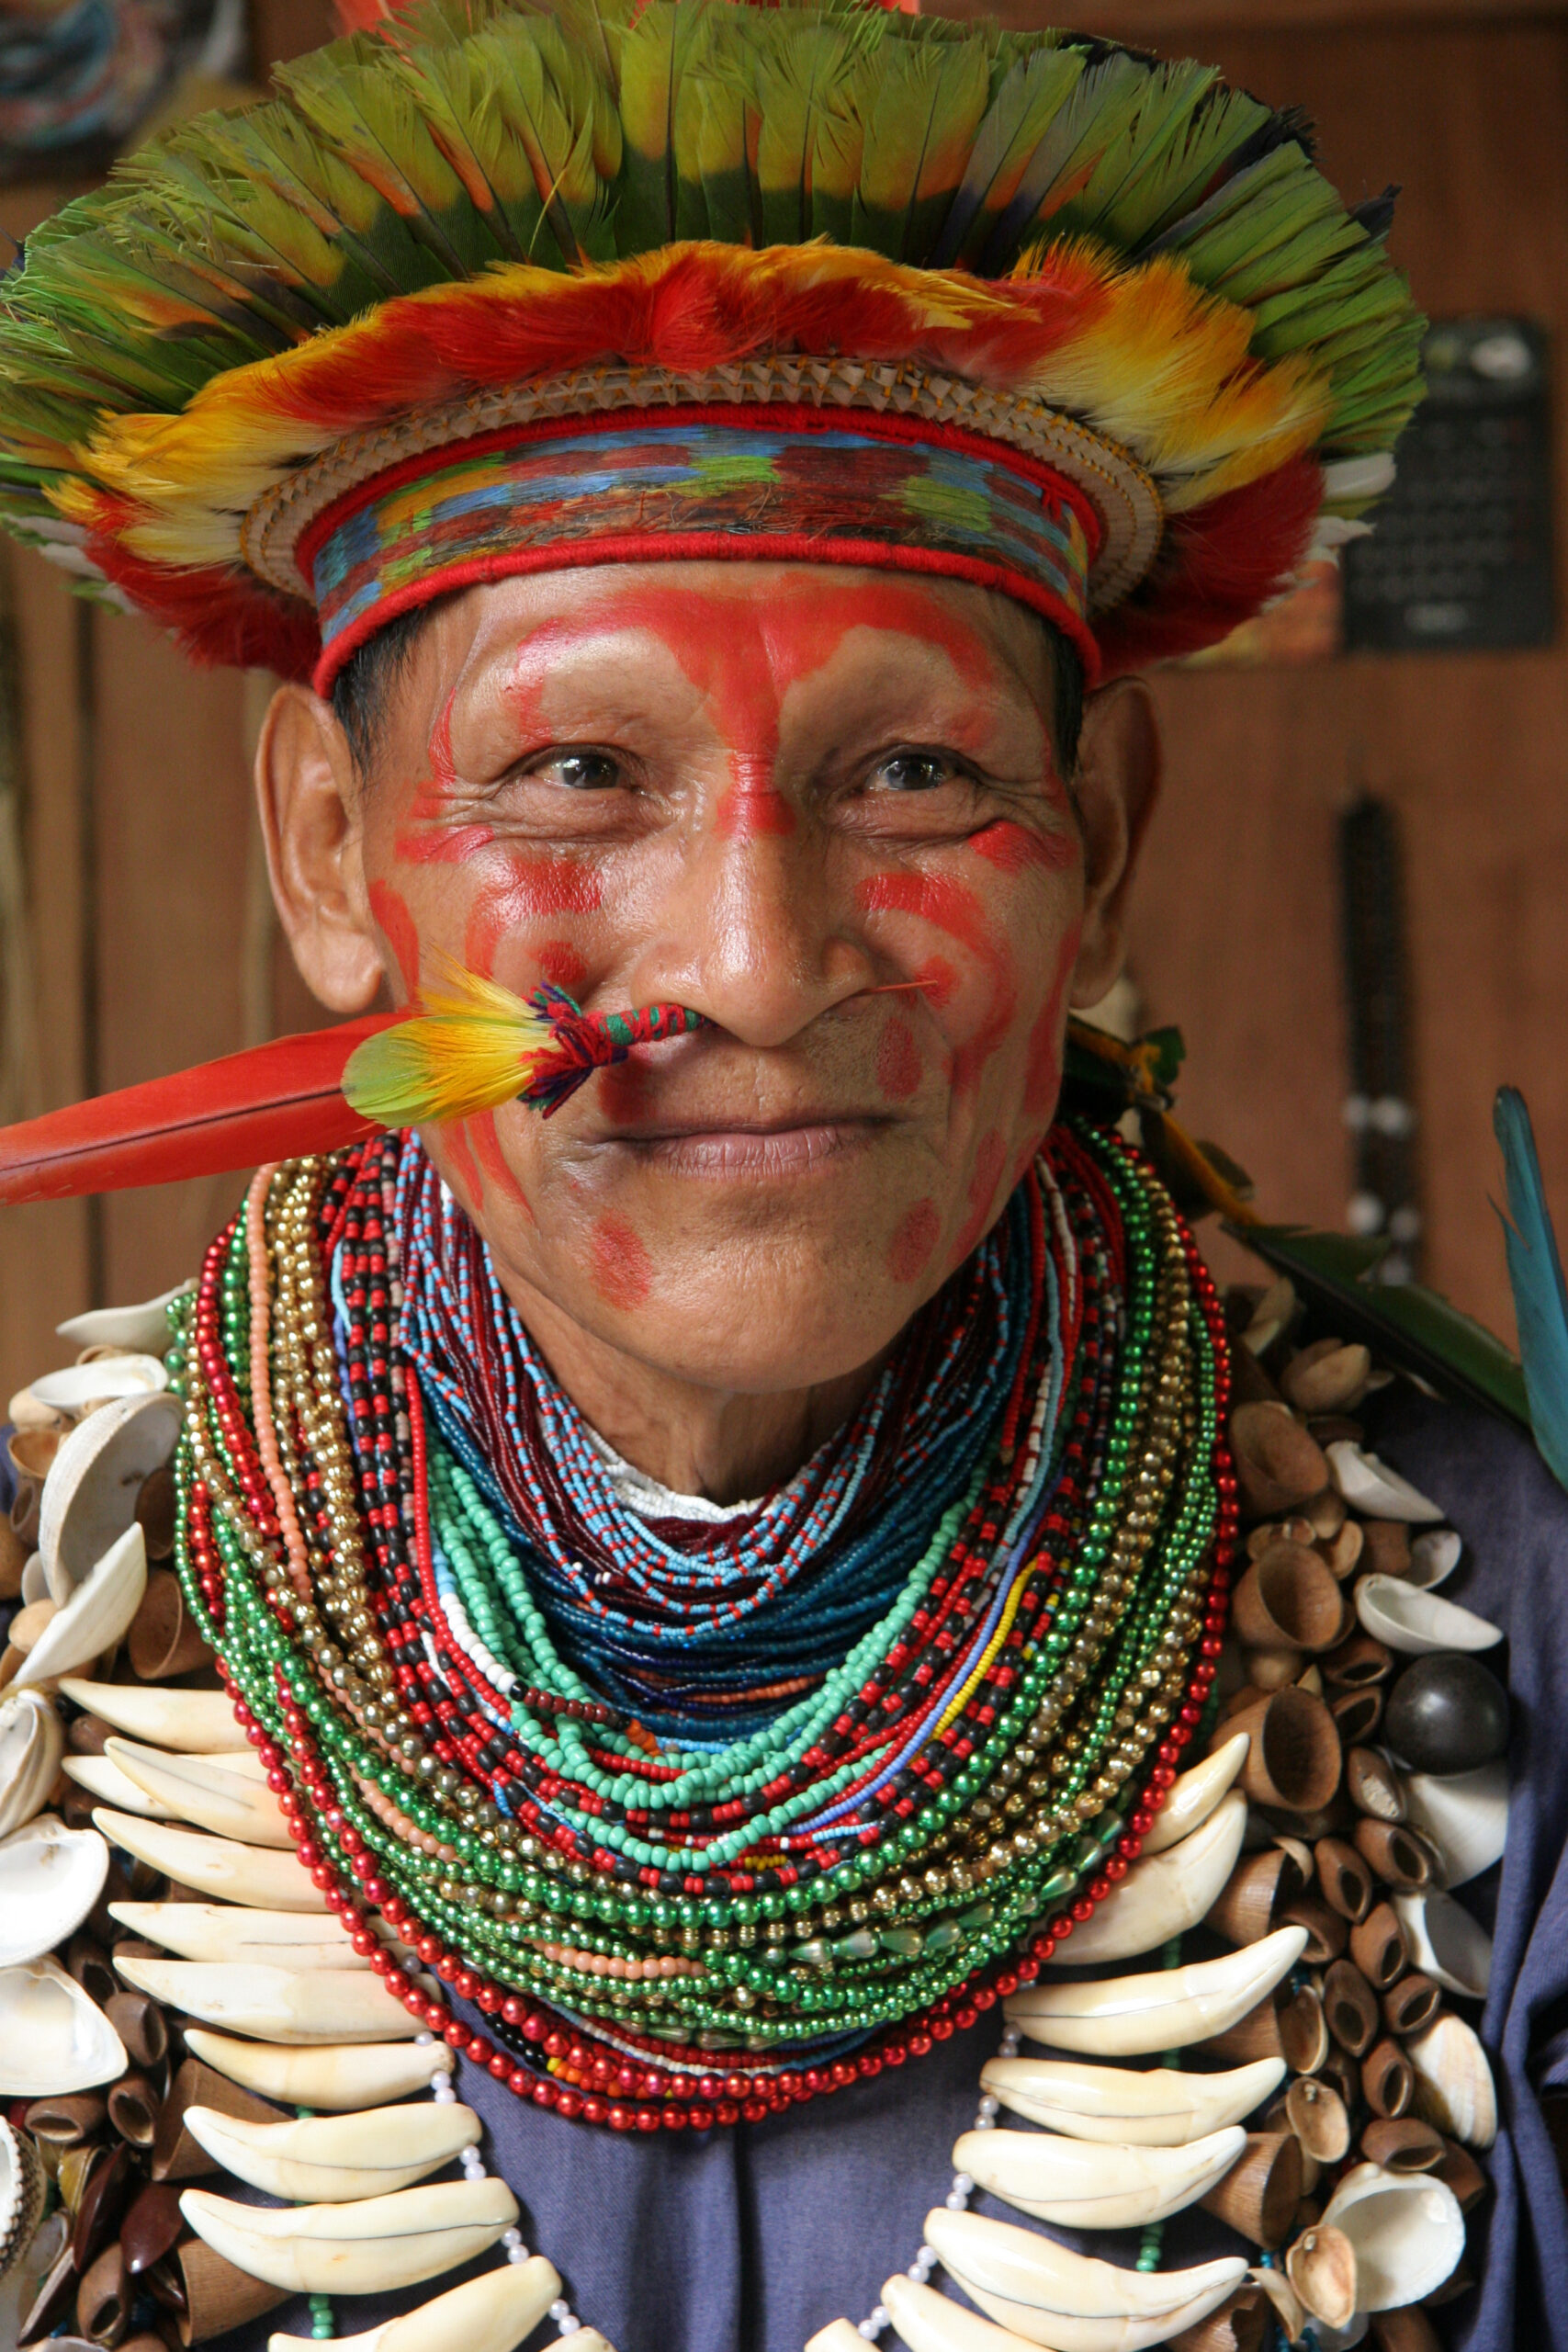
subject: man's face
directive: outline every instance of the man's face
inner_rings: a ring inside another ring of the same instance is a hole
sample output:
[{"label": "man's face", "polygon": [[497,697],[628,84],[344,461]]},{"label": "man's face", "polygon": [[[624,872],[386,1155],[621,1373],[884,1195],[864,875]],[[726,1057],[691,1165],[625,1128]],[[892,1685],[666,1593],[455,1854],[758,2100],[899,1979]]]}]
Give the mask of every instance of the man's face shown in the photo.
[{"label": "man's face", "polygon": [[1051,752],[1051,650],[1039,626],[1015,605],[961,585],[822,567],[676,563],[554,573],[472,590],[435,612],[388,695],[372,771],[352,792],[347,899],[377,940],[394,999],[406,1001],[446,956],[523,995],[547,978],[596,1011],[674,1001],[713,1024],[596,1076],[549,1120],[518,1104],[424,1133],[431,1157],[488,1239],[513,1296],[539,1294],[597,1338],[697,1385],[763,1393],[833,1379],[874,1358],[992,1226],[1052,1121],[1069,997],[1105,984],[1103,886],[1087,873],[1084,831]]}]

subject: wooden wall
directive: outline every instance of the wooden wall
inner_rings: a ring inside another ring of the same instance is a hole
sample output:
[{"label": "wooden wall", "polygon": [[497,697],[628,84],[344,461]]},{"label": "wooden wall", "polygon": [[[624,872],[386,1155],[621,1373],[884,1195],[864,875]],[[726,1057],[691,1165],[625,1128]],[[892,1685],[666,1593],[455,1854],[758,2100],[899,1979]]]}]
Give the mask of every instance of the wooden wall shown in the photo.
[{"label": "wooden wall", "polygon": [[[1167,674],[1155,686],[1168,741],[1168,779],[1136,909],[1134,965],[1151,1018],[1180,1021],[1191,1048],[1183,1112],[1253,1170],[1267,1214],[1337,1225],[1349,1184],[1334,859],[1335,815],[1355,787],[1384,792],[1400,810],[1407,846],[1428,1277],[1501,1329],[1511,1329],[1495,1217],[1490,1096],[1505,1077],[1529,1093],[1561,1227],[1568,1234],[1568,653],[1359,659],[1305,669]],[[312,1018],[262,922],[247,775],[256,690],[241,678],[192,674],[148,628],[73,605],[58,576],[28,554],[12,563],[24,679],[28,840],[40,976],[42,1089],[49,1103],[154,1075]],[[1429,311],[1520,310],[1560,328],[1568,311],[1568,17],[1555,9],[1452,8],[1441,17],[1391,0],[1375,25],[1346,22],[1351,0],[1208,0],[1208,29],[1181,0],[1128,0],[1076,13],[1097,28],[1205,52],[1265,98],[1303,102],[1319,119],[1325,167],[1352,197],[1404,183],[1394,245]],[[52,1323],[95,1299],[143,1296],[188,1272],[239,1187],[222,1181],[0,1216],[0,1396],[51,1358]],[[281,55],[315,36],[321,0],[266,0],[262,47]],[[0,193],[0,225],[23,229],[44,198]]]}]

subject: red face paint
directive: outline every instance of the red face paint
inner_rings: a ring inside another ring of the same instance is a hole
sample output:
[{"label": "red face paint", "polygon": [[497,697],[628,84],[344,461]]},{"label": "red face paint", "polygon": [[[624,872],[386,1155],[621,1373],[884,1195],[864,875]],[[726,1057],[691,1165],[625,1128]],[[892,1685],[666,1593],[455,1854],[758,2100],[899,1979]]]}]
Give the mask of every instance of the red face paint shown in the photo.
[{"label": "red face paint", "polygon": [[[503,872],[481,884],[470,909],[465,933],[465,959],[468,967],[484,977],[493,978],[496,947],[506,933],[536,921],[592,912],[601,906],[600,878],[592,868],[563,856],[508,860]],[[579,959],[579,983],[587,971]]]},{"label": "red face paint", "polygon": [[589,1238],[593,1285],[606,1304],[624,1311],[637,1308],[645,1302],[651,1288],[651,1264],[643,1243],[629,1224],[619,1216],[605,1214],[596,1220]]},{"label": "red face paint", "polygon": [[371,911],[396,960],[407,997],[417,996],[420,983],[420,953],[416,927],[405,900],[392,886],[379,879],[370,882],[367,894]]},{"label": "red face paint", "polygon": [[573,995],[581,989],[587,978],[589,967],[583,957],[565,940],[546,941],[536,952],[536,959],[543,978],[558,988]]},{"label": "red face paint", "polygon": [[493,840],[492,828],[480,824],[445,830],[457,786],[451,746],[453,709],[457,689],[455,684],[446,698],[430,739],[428,775],[418,782],[413,797],[394,844],[396,855],[412,864],[459,863]]},{"label": "red face paint", "polygon": [[898,1015],[888,1021],[880,1039],[875,1064],[877,1081],[885,1096],[893,1101],[905,1101],[918,1090],[924,1068],[918,1044],[908,1022]]},{"label": "red face paint", "polygon": [[992,1127],[983,1137],[979,1146],[967,1193],[969,1214],[955,1243],[951,1263],[957,1265],[969,1256],[989,1225],[997,1191],[1006,1159],[1006,1146],[1000,1130]]},{"label": "red face paint", "polygon": [[465,1124],[471,1140],[474,1156],[485,1175],[499,1193],[522,1211],[531,1226],[536,1222],[531,1206],[514,1173],[505,1159],[497,1128],[494,1110],[487,1110],[469,1118]]},{"label": "red face paint", "polygon": [[857,886],[857,901],[867,913],[895,912],[911,915],[942,931],[959,944],[989,981],[989,998],[977,1029],[953,1049],[953,1085],[961,1098],[974,1088],[983,1069],[1008,1035],[1017,1007],[1017,983],[1012,960],[995,919],[978,897],[965,886],[940,874],[906,872],[874,876]]},{"label": "red face paint", "polygon": [[463,1204],[473,1216],[482,1207],[485,1188],[482,1175],[475,1156],[468,1121],[455,1121],[441,1128],[442,1138],[452,1163],[454,1189],[467,1194]]},{"label": "red face paint", "polygon": [[933,1202],[928,1197],[915,1203],[898,1224],[888,1250],[887,1266],[891,1278],[900,1284],[914,1282],[928,1262],[941,1235],[941,1218]]},{"label": "red face paint", "polygon": [[1004,874],[1015,875],[1031,870],[1054,873],[1069,869],[1077,860],[1077,844],[1070,836],[1039,833],[1030,827],[1011,820],[998,820],[970,837],[970,846]]}]

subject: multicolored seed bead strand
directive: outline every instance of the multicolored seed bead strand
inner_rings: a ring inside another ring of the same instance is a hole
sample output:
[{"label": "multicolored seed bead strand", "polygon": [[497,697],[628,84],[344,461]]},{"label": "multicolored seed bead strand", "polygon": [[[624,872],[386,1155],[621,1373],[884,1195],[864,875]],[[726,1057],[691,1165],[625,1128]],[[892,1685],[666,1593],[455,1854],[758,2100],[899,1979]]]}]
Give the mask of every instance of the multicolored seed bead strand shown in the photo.
[{"label": "multicolored seed bead strand", "polygon": [[[888,1587],[876,1614],[829,1657],[801,1647],[782,1692],[745,1680],[743,1713],[715,1737],[710,1683],[653,1730],[625,1705],[629,1666],[598,1678],[579,1625],[569,1655],[541,1591],[570,1564],[544,1561],[452,1403],[516,1340],[496,1326],[475,1332],[471,1357],[431,1378],[429,1317],[412,1356],[402,1343],[407,1273],[428,1172],[415,1141],[382,1137],[337,1158],[262,1171],[243,1215],[212,1249],[170,1364],[187,1404],[179,1465],[181,1574],[316,1881],[390,1989],[430,2025],[536,2102],[621,2129],[676,2129],[756,2117],[919,2055],[1018,1986],[1126,1872],[1169,1786],[1213,1681],[1235,1523],[1235,1484],[1222,1446],[1229,1385],[1218,1300],[1189,1236],[1147,1167],[1113,1136],[1060,1126],[994,1235],[902,1344],[888,1392],[907,1408],[930,1367],[951,1364],[982,1310],[1010,1335],[979,1445],[928,1501],[921,1540],[893,1578],[852,1501],[866,1487],[896,1493],[905,1411],[885,1409],[809,1468],[802,1512],[819,1507],[816,1551],[715,1579],[730,1641],[765,1654],[770,1615],[820,1571],[852,1624],[861,1582]],[[702,1616],[702,1577],[670,1574],[659,1603],[675,1630]],[[571,1535],[595,1516],[602,1554],[615,1541],[613,1516],[586,1470]],[[423,1969],[489,2017],[500,2049],[451,2011]],[[734,1547],[769,1541],[765,1506]]]}]

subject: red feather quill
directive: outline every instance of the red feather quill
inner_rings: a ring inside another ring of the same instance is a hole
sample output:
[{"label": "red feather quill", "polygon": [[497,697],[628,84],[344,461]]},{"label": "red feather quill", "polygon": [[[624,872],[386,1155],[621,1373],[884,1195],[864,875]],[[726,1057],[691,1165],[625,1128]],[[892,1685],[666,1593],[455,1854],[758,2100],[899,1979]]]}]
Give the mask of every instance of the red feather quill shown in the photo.
[{"label": "red feather quill", "polygon": [[333,1149],[376,1133],[376,1124],[352,1110],[340,1091],[344,1065],[356,1046],[403,1016],[384,1012],[321,1030],[291,1035],[168,1076],[90,1100],[0,1131],[0,1204],[55,1199],[252,1169],[265,1162]]}]

